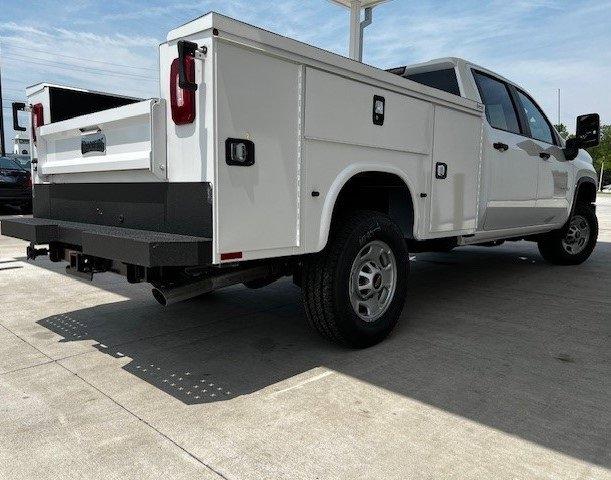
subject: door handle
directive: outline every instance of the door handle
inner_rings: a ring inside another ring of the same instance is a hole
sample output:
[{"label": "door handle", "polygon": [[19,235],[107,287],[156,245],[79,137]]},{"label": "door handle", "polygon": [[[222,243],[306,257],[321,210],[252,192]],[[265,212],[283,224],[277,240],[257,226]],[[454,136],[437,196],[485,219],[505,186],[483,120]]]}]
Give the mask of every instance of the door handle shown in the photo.
[{"label": "door handle", "polygon": [[548,159],[550,158],[550,154],[547,152],[540,152],[539,154],[540,158],[544,159]]},{"label": "door handle", "polygon": [[507,144],[499,142],[497,142],[493,144],[493,146],[494,148],[500,151],[504,151],[508,150],[509,146]]}]

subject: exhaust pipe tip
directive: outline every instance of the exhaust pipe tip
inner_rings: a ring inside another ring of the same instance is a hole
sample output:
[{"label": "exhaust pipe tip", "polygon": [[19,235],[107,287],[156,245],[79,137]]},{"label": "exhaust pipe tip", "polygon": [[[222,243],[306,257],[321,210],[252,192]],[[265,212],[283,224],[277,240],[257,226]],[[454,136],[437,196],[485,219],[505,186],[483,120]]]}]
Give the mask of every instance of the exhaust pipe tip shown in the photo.
[{"label": "exhaust pipe tip", "polygon": [[157,288],[153,288],[152,290],[152,294],[156,301],[161,305],[165,307],[169,306],[168,305],[168,302],[166,297],[165,296],[162,291],[161,291]]}]

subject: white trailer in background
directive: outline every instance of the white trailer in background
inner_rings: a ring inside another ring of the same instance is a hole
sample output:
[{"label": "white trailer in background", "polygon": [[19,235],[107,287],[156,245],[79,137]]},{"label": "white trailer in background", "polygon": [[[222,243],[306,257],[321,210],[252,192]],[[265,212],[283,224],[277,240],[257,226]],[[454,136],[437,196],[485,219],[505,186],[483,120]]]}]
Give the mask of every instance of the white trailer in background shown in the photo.
[{"label": "white trailer in background", "polygon": [[21,135],[17,134],[13,140],[13,154],[18,155],[30,155],[31,152],[30,147],[30,139]]},{"label": "white trailer in background", "polygon": [[154,297],[164,305],[238,282],[256,289],[288,274],[303,288],[306,313],[313,326],[327,338],[352,346],[368,346],[383,339],[395,326],[404,305],[409,265],[408,251],[445,250],[474,243],[498,244],[506,239],[536,240],[546,260],[572,265],[584,261],[595,247],[597,230],[594,208],[596,181],[590,156],[580,148],[598,143],[598,115],[579,117],[576,138],[565,144],[527,93],[508,80],[464,60],[451,58],[384,71],[211,12],[171,31],[160,48],[160,98],[142,100],[82,93],[79,103],[69,99],[76,94],[45,84],[29,90],[38,160],[34,165],[34,218],[3,220],[2,233],[30,240],[29,257],[48,253],[53,261],[69,261],[68,272],[89,277],[102,270],[125,274],[130,282],[152,282]]}]

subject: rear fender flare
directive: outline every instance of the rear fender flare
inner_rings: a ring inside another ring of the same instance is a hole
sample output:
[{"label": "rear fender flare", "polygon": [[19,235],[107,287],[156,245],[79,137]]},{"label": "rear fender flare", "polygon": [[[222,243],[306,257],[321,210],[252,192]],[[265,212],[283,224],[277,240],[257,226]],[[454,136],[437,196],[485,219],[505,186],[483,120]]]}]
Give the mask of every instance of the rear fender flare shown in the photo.
[{"label": "rear fender flare", "polygon": [[417,231],[419,223],[420,213],[420,208],[415,196],[414,197],[415,187],[414,182],[407,176],[405,172],[398,168],[390,165],[370,164],[359,164],[357,165],[351,165],[347,167],[339,173],[326,194],[321,214],[318,242],[315,247],[315,251],[321,251],[326,245],[329,235],[333,213],[336,201],[342,189],[351,178],[360,173],[371,172],[375,172],[388,173],[396,175],[404,182],[408,189],[412,199],[413,209],[413,229],[414,238],[417,239]]}]

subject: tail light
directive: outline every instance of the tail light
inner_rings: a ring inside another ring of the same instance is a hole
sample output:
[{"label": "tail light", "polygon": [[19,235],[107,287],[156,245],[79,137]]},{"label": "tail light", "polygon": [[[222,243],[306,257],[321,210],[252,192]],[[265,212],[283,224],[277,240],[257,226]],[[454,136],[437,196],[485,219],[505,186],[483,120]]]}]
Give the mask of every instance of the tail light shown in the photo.
[{"label": "tail light", "polygon": [[33,142],[36,142],[36,129],[44,124],[43,106],[40,102],[32,106],[31,115],[31,126]]},{"label": "tail light", "polygon": [[[172,119],[176,125],[182,125],[192,123],[196,117],[195,100],[195,91],[180,87],[180,58],[175,58],[171,64],[170,75],[170,98]],[[184,56],[183,61],[185,75],[188,82],[195,83],[195,62],[193,56]]]}]

